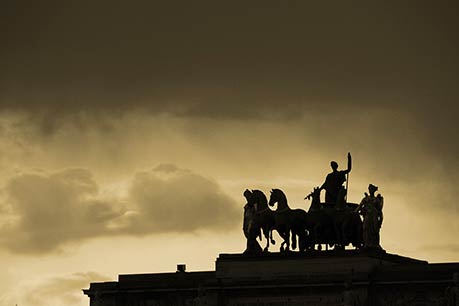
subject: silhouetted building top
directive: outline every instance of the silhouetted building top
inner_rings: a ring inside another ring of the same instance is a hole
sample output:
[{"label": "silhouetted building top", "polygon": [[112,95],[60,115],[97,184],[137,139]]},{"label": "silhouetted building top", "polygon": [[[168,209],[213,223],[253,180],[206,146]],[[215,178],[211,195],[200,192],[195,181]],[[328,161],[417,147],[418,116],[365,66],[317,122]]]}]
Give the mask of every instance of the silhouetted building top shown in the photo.
[{"label": "silhouetted building top", "polygon": [[121,275],[116,282],[93,283],[83,292],[91,298],[91,306],[104,306],[127,305],[131,306],[152,305],[216,305],[240,306],[279,305],[343,305],[345,301],[359,300],[363,305],[439,305],[445,301],[445,288],[454,287],[453,274],[459,270],[459,263],[430,264],[424,261],[386,253],[382,251],[373,250],[369,251],[322,252],[313,254],[294,253],[290,254],[270,253],[260,256],[250,256],[239,254],[221,254],[216,263],[216,271]]}]

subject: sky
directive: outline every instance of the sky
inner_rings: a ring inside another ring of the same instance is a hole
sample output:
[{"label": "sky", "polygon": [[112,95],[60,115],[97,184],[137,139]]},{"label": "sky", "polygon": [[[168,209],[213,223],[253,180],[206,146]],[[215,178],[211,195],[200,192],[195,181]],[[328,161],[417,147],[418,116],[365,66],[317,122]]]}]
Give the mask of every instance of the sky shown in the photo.
[{"label": "sky", "polygon": [[0,3],[0,261],[0,305],[67,305],[74,306],[89,305],[89,299],[80,292],[92,282],[116,280],[118,274],[137,273],[174,272],[177,264],[186,262],[188,271],[213,270],[218,253],[240,253],[246,248],[242,230],[243,192],[246,188],[263,190],[267,195],[272,188],[284,189],[291,207],[307,209],[310,203],[302,200],[314,187],[322,185],[332,159],[345,169],[347,151],[353,154],[353,168],[349,178],[349,200],[359,203],[370,182],[376,185],[385,199],[384,222],[381,231],[382,245],[388,252],[435,262],[458,262],[459,209],[455,194],[459,180],[458,99],[459,64],[458,5],[453,1],[380,2],[308,1],[166,1],[5,1]]}]

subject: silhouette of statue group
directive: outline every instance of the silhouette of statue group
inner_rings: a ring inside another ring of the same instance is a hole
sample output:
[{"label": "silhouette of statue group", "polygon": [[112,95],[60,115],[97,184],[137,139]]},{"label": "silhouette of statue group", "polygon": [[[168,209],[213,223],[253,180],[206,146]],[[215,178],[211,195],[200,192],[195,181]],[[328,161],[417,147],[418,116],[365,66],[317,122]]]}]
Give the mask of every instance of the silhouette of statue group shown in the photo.
[{"label": "silhouette of statue group", "polygon": [[[244,253],[251,254],[257,254],[268,251],[270,244],[275,244],[273,237],[273,231],[277,232],[283,241],[280,246],[281,252],[298,249],[302,252],[316,249],[321,250],[323,245],[337,249],[344,249],[348,244],[358,249],[362,248],[381,249],[379,234],[383,219],[383,197],[379,194],[375,196],[378,186],[370,184],[360,204],[351,203],[347,202],[347,183],[345,188],[344,183],[349,181],[349,176],[352,166],[352,161],[350,153],[348,153],[348,169],[339,171],[336,161],[331,162],[332,173],[328,174],[322,186],[314,188],[314,190],[304,198],[312,201],[308,210],[290,208],[285,193],[279,189],[271,189],[269,201],[261,190],[245,190],[243,194],[247,201],[244,210],[243,231],[247,241],[247,247]],[[321,190],[325,190],[325,202],[321,204],[320,197]],[[261,241],[264,236],[266,243],[263,250],[257,240]],[[276,210],[270,209],[276,205]]]}]

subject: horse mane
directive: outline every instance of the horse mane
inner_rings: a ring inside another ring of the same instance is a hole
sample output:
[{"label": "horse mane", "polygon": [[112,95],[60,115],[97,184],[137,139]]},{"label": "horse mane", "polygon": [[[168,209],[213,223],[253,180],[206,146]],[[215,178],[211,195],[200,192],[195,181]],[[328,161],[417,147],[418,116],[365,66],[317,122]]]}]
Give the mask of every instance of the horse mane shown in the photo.
[{"label": "horse mane", "polygon": [[288,206],[287,202],[287,198],[285,193],[280,189],[274,188],[276,189],[272,189],[272,193],[277,193],[279,197],[279,201],[280,199],[285,200],[285,202]]},{"label": "horse mane", "polygon": [[256,197],[257,200],[261,202],[258,203],[265,206],[267,206],[268,201],[266,195],[260,190],[252,190],[252,193],[254,197]]},{"label": "horse mane", "polygon": [[274,192],[279,193],[282,197],[286,198],[286,197],[285,193],[280,189],[277,188],[273,189],[272,190],[273,194]]}]

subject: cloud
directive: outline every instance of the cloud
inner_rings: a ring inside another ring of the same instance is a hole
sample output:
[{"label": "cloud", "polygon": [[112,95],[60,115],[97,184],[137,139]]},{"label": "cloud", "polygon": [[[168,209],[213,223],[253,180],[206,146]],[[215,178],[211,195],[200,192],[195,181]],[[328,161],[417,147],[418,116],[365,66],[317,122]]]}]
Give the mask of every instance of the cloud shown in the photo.
[{"label": "cloud", "polygon": [[70,6],[52,1],[43,1],[40,5],[11,3],[1,13],[0,18],[5,24],[1,62],[2,66],[0,100],[3,109],[50,110],[52,115],[85,111],[122,112],[137,108],[147,109],[154,113],[165,112],[188,116],[227,117],[244,117],[257,114],[276,114],[296,115],[300,105],[303,111],[320,107],[326,109],[342,104],[361,107],[400,106],[416,111],[424,104],[455,105],[458,37],[454,31],[458,22],[453,9],[437,4],[433,7],[421,1],[413,8],[397,2],[371,5],[363,4],[359,9],[334,1],[327,4],[303,2],[265,4],[263,8],[248,5],[243,1],[233,1],[223,7],[209,1],[176,4],[139,1],[135,4],[117,3],[102,0],[95,4],[89,1],[80,1]]},{"label": "cloud", "polygon": [[[132,181],[129,191],[129,196],[132,202],[136,204],[135,210],[124,216],[130,220],[124,226],[125,230],[135,233],[190,232],[202,229],[223,230],[232,229],[240,220],[240,211],[235,204],[234,200],[224,193],[220,187],[215,181],[171,164],[162,164],[150,171],[137,172]],[[119,220],[123,225],[123,218],[119,219],[114,224]]]},{"label": "cloud", "polygon": [[17,285],[15,289],[0,296],[0,301],[2,305],[22,305],[45,306],[58,306],[62,305],[73,306],[82,306],[88,304],[88,298],[84,296],[81,290],[88,287],[89,282],[105,281],[109,278],[94,272],[88,272],[86,273],[75,273],[71,275],[47,277],[25,281]]},{"label": "cloud", "polygon": [[217,230],[230,229],[240,222],[240,214],[233,200],[223,192],[217,183],[211,179],[170,164],[163,164],[150,171],[137,172],[130,181],[130,186],[126,196],[114,195],[109,198],[100,192],[100,188],[89,170],[79,168],[67,169],[52,173],[38,171],[19,174],[8,181],[4,189],[5,199],[3,212],[10,212],[4,219],[0,237],[0,244],[12,251],[24,253],[44,253],[57,250],[66,244],[100,236],[157,234],[175,232],[187,233],[202,230]]},{"label": "cloud", "polygon": [[[240,168],[251,176],[272,177],[279,173],[307,178],[318,173],[319,162],[328,168],[327,158],[333,159],[349,150],[356,155],[352,181],[359,176],[399,188],[418,207],[445,209],[458,215],[454,203],[454,192],[459,182],[459,148],[456,119],[459,115],[457,79],[459,60],[456,9],[450,5],[418,1],[414,7],[395,1],[350,6],[338,1],[326,4],[301,1],[265,3],[262,9],[237,0],[224,5],[206,1],[174,3],[142,1],[132,4],[82,0],[69,5],[52,1],[34,3],[10,2],[0,12],[2,43],[0,62],[0,120],[0,146],[5,149],[0,159],[0,165],[32,167],[38,164],[51,169],[83,164],[99,176],[118,174],[125,177],[130,169],[144,169],[164,160],[201,168],[215,176],[240,177]],[[194,230],[202,223],[212,224],[213,220],[208,214],[215,207],[202,207],[206,211],[189,220],[170,219],[170,225],[153,217],[164,213],[165,205],[146,205],[149,200],[160,203],[159,199],[140,187],[149,183],[171,189],[172,196],[155,188],[155,192],[180,204],[170,205],[173,211],[192,211],[172,181],[163,180],[166,171],[188,177],[183,171],[157,169],[136,174],[133,178],[124,210],[110,211],[114,203],[88,191],[83,191],[100,204],[81,199],[71,199],[102,214],[97,221],[84,217],[102,235],[115,235],[121,230],[138,234],[153,231]],[[74,233],[70,241],[91,237],[95,234]],[[66,239],[47,243],[51,249]],[[222,197],[214,195],[213,201],[226,202]]]},{"label": "cloud", "polygon": [[[123,118],[137,113],[152,115],[142,121],[156,121],[162,115],[193,121],[212,119],[236,125],[242,122],[276,122],[281,125],[295,121],[313,140],[317,151],[336,150],[337,146],[371,147],[369,154],[377,161],[378,156],[390,156],[394,176],[398,173],[423,172],[421,163],[411,166],[420,159],[438,164],[446,180],[457,186],[459,143],[456,139],[458,108],[457,72],[459,67],[458,36],[453,30],[459,27],[454,8],[437,3],[433,5],[419,0],[413,8],[395,1],[373,4],[362,3],[359,7],[345,5],[340,1],[325,4],[296,1],[257,8],[242,1],[233,1],[224,7],[208,1],[174,4],[145,1],[128,4],[101,0],[96,4],[83,0],[70,6],[52,1],[44,1],[39,5],[11,3],[0,14],[7,30],[2,41],[0,88],[0,111],[9,117],[14,110],[24,116],[18,126],[28,137],[19,137],[22,143],[6,142],[9,155],[33,149],[26,144],[47,143],[70,130],[92,135],[94,129],[105,131],[106,139],[111,139],[113,129],[145,130],[145,126],[131,126]],[[67,136],[60,146],[72,147],[73,138]],[[203,126],[206,131],[214,131],[214,121]],[[80,137],[79,141],[92,149],[94,144]],[[25,147],[22,151],[17,149],[18,144]]]},{"label": "cloud", "polygon": [[7,202],[13,209],[10,220],[2,229],[2,244],[12,250],[19,252],[45,252],[55,249],[62,244],[71,241],[79,240],[99,235],[106,232],[105,223],[122,213],[112,207],[110,203],[105,202],[97,197],[99,188],[90,171],[86,169],[75,168],[64,170],[49,174],[45,172],[32,172],[20,174],[10,179],[4,189]]}]

